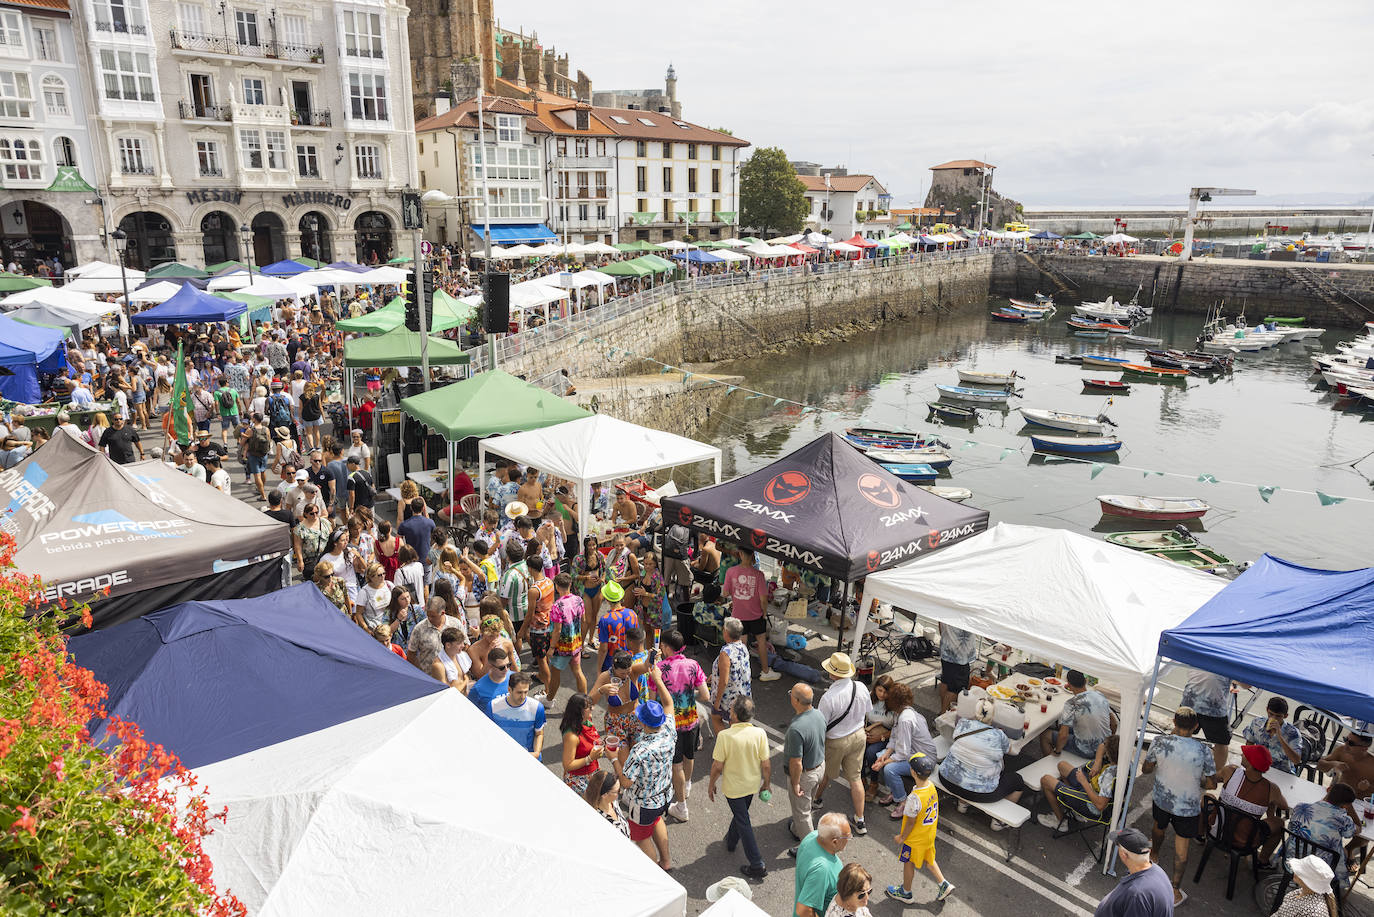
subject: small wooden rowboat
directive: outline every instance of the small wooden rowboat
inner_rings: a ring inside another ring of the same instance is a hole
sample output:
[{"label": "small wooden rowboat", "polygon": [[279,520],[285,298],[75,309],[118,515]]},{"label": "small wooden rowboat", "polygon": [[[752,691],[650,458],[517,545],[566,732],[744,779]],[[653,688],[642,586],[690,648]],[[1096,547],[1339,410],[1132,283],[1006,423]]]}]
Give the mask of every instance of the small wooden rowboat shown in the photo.
[{"label": "small wooden rowboat", "polygon": [[920,485],[922,489],[936,496],[959,504],[973,497],[973,493],[969,490],[964,488],[932,485]]},{"label": "small wooden rowboat", "polygon": [[853,444],[861,448],[913,449],[928,446],[938,446],[946,449],[948,445],[935,438],[925,438],[919,433],[871,428],[847,428],[844,437]]},{"label": "small wooden rowboat", "polygon": [[1128,394],[1130,390],[1130,384],[1119,380],[1093,379],[1083,379],[1083,390],[1090,392],[1102,392],[1114,394]]},{"label": "small wooden rowboat", "polygon": [[957,372],[960,383],[985,386],[999,386],[1003,387],[1012,385],[1019,377],[1015,370],[1005,373],[976,371],[959,369]]},{"label": "small wooden rowboat", "polygon": [[1210,509],[1210,505],[1203,500],[1192,498],[1162,498],[1134,495],[1098,495],[1102,513],[1106,515],[1158,521],[1177,522],[1202,518]]},{"label": "small wooden rowboat", "polygon": [[1094,340],[1106,340],[1108,336],[1108,332],[1104,330],[1075,330],[1071,333],[1077,337]]},{"label": "small wooden rowboat", "polygon": [[1175,530],[1166,531],[1132,531],[1108,534],[1104,537],[1107,542],[1135,550],[1146,551],[1165,549],[1191,548],[1197,545],[1196,539]]},{"label": "small wooden rowboat", "polygon": [[1170,382],[1186,382],[1190,372],[1186,369],[1177,369],[1145,365],[1146,364],[1125,363],[1120,366],[1124,376],[1140,379]]},{"label": "small wooden rowboat", "polygon": [[1036,452],[1063,454],[1098,454],[1118,451],[1124,445],[1117,436],[1093,437],[1073,437],[1045,436],[1033,434],[1030,438]]},{"label": "small wooden rowboat", "polygon": [[880,463],[882,468],[892,474],[907,481],[916,482],[932,482],[938,479],[938,471],[927,463]]},{"label": "small wooden rowboat", "polygon": [[1291,317],[1267,316],[1262,320],[1266,324],[1278,324],[1288,326],[1300,326],[1304,325],[1306,321],[1306,317]]},{"label": "small wooden rowboat", "polygon": [[1201,545],[1194,545],[1193,547],[1183,548],[1151,549],[1144,553],[1163,558],[1193,569],[1208,570],[1229,566],[1232,562],[1228,557],[1208,547]]},{"label": "small wooden rowboat", "polygon": [[990,312],[991,318],[995,321],[1011,323],[1027,323],[1030,319],[1029,315],[1025,313],[1011,311],[1002,309]]},{"label": "small wooden rowboat", "polygon": [[1083,354],[1080,363],[1085,367],[1103,367],[1115,369],[1119,369],[1123,364],[1130,363],[1130,359],[1122,357],[1116,357],[1100,354]]},{"label": "small wooden rowboat", "polygon": [[1069,432],[1102,435],[1111,424],[1103,415],[1094,416],[1041,409],[1021,408],[1020,412],[1025,420],[1030,424]]},{"label": "small wooden rowboat", "polygon": [[1155,347],[1163,345],[1163,339],[1149,336],[1133,334],[1126,334],[1121,338],[1125,342],[1138,345]]},{"label": "small wooden rowboat", "polygon": [[956,401],[979,404],[1004,405],[1014,393],[1009,391],[1002,390],[975,388],[937,384],[936,388],[941,393],[941,397]]},{"label": "small wooden rowboat", "polygon": [[911,463],[928,464],[938,469],[947,468],[952,462],[952,456],[938,447],[931,446],[908,450],[902,449],[866,449],[866,456],[880,463],[905,464]]},{"label": "small wooden rowboat", "polygon": [[937,402],[930,402],[928,406],[932,414],[947,423],[969,423],[977,420],[977,414],[975,410]]}]

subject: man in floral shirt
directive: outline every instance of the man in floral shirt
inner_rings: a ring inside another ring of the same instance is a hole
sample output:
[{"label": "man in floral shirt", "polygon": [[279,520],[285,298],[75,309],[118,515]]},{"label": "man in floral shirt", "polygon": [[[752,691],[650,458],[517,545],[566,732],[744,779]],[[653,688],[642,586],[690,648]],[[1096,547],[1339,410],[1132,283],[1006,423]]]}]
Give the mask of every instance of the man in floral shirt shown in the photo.
[{"label": "man in floral shirt", "polygon": [[1142,768],[1143,773],[1155,773],[1153,804],[1152,856],[1157,863],[1166,828],[1172,823],[1176,834],[1174,843],[1175,863],[1171,876],[1176,908],[1188,897],[1180,888],[1188,857],[1190,840],[1198,836],[1203,791],[1215,787],[1215,764],[1210,748],[1192,735],[1198,727],[1197,716],[1191,708],[1179,707],[1174,718],[1174,733],[1158,737],[1152,743]]},{"label": "man in floral shirt", "polygon": [[[1339,853],[1339,858],[1333,869],[1342,888],[1349,888],[1351,883],[1344,850],[1346,842],[1361,830],[1352,805],[1356,792],[1346,783],[1336,783],[1329,788],[1324,799],[1315,803],[1304,803],[1293,806],[1288,828],[1293,834],[1306,838],[1328,849]],[[1289,838],[1284,855],[1289,858],[1298,856],[1293,840]],[[1318,851],[1310,851],[1320,854],[1324,860],[1325,855]]]},{"label": "man in floral shirt", "polygon": [[960,692],[968,688],[972,663],[978,658],[980,640],[977,634],[942,623],[939,625],[940,637],[939,651],[941,663],[941,674],[938,681],[940,706],[941,712],[950,709],[954,704]]},{"label": "man in floral shirt", "polygon": [[1095,690],[1087,687],[1084,673],[1070,669],[1065,676],[1066,690],[1071,696],[1060,713],[1058,730],[1048,730],[1041,735],[1042,753],[1058,755],[1065,749],[1081,757],[1093,758],[1101,742],[1116,731],[1117,721],[1105,696]]},{"label": "man in floral shirt", "polygon": [[1288,702],[1283,698],[1275,696],[1270,698],[1266,708],[1266,716],[1254,718],[1243,731],[1243,737],[1248,744],[1262,745],[1271,753],[1274,767],[1289,774],[1295,774],[1297,765],[1302,761],[1303,743],[1300,733],[1292,723],[1286,722],[1289,711]]},{"label": "man in floral shirt", "polygon": [[628,753],[621,751],[624,761],[617,757],[613,762],[622,789],[629,791],[627,811],[630,836],[651,859],[666,870],[671,868],[667,831],[663,819],[672,791],[672,762],[676,741],[676,730],[669,726],[662,701],[671,705],[671,699],[663,683],[656,659],[651,656],[649,673],[661,700],[644,700],[635,713],[643,727],[639,740]]},{"label": "man in floral shirt", "polygon": [[682,652],[686,640],[678,630],[671,630],[661,636],[667,654],[659,666],[664,683],[672,697],[676,742],[673,758],[673,774],[674,802],[669,806],[668,813],[682,822],[689,819],[687,804],[694,764],[695,753],[699,742],[699,716],[697,706],[698,701],[709,704],[710,696],[704,672],[696,661]]}]

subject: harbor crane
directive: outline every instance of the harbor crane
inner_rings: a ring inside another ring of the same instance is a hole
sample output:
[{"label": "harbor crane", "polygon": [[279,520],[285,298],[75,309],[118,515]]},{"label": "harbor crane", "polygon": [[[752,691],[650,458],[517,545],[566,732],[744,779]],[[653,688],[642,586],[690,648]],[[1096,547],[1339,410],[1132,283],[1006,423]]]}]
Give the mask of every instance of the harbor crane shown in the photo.
[{"label": "harbor crane", "polygon": [[1254,190],[1205,187],[1195,187],[1190,190],[1187,219],[1184,239],[1182,243],[1182,250],[1178,257],[1181,262],[1191,260],[1193,239],[1195,226],[1198,220],[1197,214],[1199,202],[1210,202],[1214,196],[1253,196],[1258,192]]}]

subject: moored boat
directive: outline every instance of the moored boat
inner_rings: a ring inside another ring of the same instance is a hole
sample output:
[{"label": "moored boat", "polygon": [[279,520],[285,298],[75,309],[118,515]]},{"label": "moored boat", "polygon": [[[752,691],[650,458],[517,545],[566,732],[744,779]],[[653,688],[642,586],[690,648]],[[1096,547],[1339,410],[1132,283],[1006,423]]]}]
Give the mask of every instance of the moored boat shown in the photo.
[{"label": "moored boat", "polygon": [[936,388],[940,392],[942,397],[955,401],[979,404],[1004,405],[1015,393],[1005,390],[983,389],[937,384]]},{"label": "moored boat", "polygon": [[1142,551],[1164,549],[1188,548],[1196,546],[1197,542],[1185,528],[1182,532],[1177,530],[1157,531],[1133,531],[1108,534],[1104,538],[1108,542],[1135,550]]},{"label": "moored boat", "polygon": [[1092,379],[1083,379],[1083,390],[1090,392],[1099,392],[1111,394],[1128,394],[1130,390],[1130,384],[1120,380]]},{"label": "moored boat", "polygon": [[965,488],[933,485],[920,485],[922,489],[938,497],[952,502],[961,503],[973,497],[972,491]]},{"label": "moored boat", "polygon": [[882,468],[892,474],[907,481],[916,482],[930,482],[938,479],[938,473],[934,467],[924,463],[879,463]]},{"label": "moored boat", "polygon": [[1196,544],[1190,547],[1156,549],[1146,550],[1144,553],[1163,558],[1193,569],[1209,570],[1230,565],[1232,561],[1224,555],[1206,546]]},{"label": "moored boat", "polygon": [[1029,408],[1020,408],[1020,412],[1025,420],[1032,425],[1078,433],[1098,435],[1104,434],[1109,426],[1115,426],[1104,414],[1093,417],[1088,415]]},{"label": "moored boat", "polygon": [[1076,337],[1093,340],[1106,340],[1109,335],[1107,331],[1103,330],[1073,330],[1071,333]]},{"label": "moored boat", "polygon": [[1033,434],[1030,438],[1035,451],[1063,454],[1095,454],[1119,451],[1123,444],[1117,436],[1093,437],[1075,437],[1045,436]]},{"label": "moored boat", "polygon": [[1029,316],[1025,313],[1001,309],[990,312],[991,318],[995,321],[1010,323],[1019,323],[1023,324],[1029,322]]},{"label": "moored boat", "polygon": [[1173,382],[1186,382],[1190,370],[1179,368],[1170,368],[1131,363],[1127,363],[1120,366],[1124,376],[1140,379]]},{"label": "moored boat", "polygon": [[1262,320],[1266,324],[1278,324],[1288,326],[1299,326],[1304,325],[1306,321],[1306,317],[1295,317],[1267,316]]},{"label": "moored boat", "polygon": [[1082,359],[1081,355],[1071,355],[1057,354],[1055,357],[1055,362],[1061,364],[1065,364],[1082,365]]},{"label": "moored boat", "polygon": [[928,407],[933,415],[947,423],[969,423],[977,420],[977,414],[975,410],[947,404],[940,402],[928,402]]},{"label": "moored boat", "polygon": [[1092,366],[1119,369],[1122,364],[1132,362],[1129,358],[1121,357],[1117,357],[1101,354],[1084,354],[1081,358],[1081,365],[1088,367]]},{"label": "moored boat", "polygon": [[882,464],[927,464],[939,470],[949,467],[952,463],[952,457],[945,451],[933,448],[905,450],[888,449],[870,450],[866,453],[868,457]]},{"label": "moored boat", "polygon": [[984,386],[1008,386],[1014,384],[1017,379],[1021,378],[1015,370],[1003,373],[999,372],[987,372],[959,369],[957,372],[960,383]]},{"label": "moored boat", "polygon": [[947,444],[934,437],[926,438],[920,434],[907,431],[898,431],[875,428],[847,428],[844,435],[848,441],[862,449],[873,447],[884,447],[898,449],[914,449],[926,446],[935,446],[947,448]]},{"label": "moored boat", "polygon": [[1202,518],[1210,509],[1210,505],[1203,500],[1192,498],[1164,498],[1136,495],[1098,495],[1098,499],[1103,515],[1159,521],[1178,522]]},{"label": "moored boat", "polygon": [[1137,345],[1148,346],[1161,346],[1163,343],[1163,339],[1154,337],[1134,334],[1127,334],[1122,337],[1123,341]]}]

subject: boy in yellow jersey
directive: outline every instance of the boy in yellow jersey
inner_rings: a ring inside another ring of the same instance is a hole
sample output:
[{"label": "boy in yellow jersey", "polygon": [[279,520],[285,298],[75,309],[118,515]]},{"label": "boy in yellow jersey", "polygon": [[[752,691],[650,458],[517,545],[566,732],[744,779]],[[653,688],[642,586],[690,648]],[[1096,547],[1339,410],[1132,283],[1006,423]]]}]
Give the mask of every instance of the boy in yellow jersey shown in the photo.
[{"label": "boy in yellow jersey", "polygon": [[914,781],[913,789],[906,799],[901,828],[895,839],[900,846],[899,860],[904,864],[903,884],[888,886],[885,893],[890,897],[905,902],[914,900],[911,888],[916,870],[925,865],[938,882],[937,900],[944,901],[956,888],[945,879],[936,861],[934,844],[938,825],[939,805],[938,789],[930,782],[936,763],[933,757],[917,752],[909,758],[910,773]]}]

